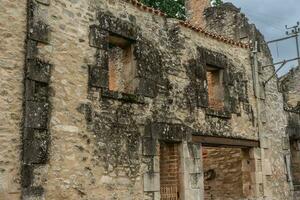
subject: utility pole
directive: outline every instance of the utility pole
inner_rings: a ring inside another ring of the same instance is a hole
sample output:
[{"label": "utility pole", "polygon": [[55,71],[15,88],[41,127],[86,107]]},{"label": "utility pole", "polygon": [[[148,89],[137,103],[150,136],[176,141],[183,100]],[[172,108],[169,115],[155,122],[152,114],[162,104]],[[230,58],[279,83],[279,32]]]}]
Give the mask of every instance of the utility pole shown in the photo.
[{"label": "utility pole", "polygon": [[300,66],[300,59],[299,44],[298,38],[300,31],[300,22],[298,21],[296,25],[291,27],[288,27],[286,24],[285,28],[287,29],[286,34],[286,35],[290,36],[294,36],[296,40],[297,57],[298,59],[298,66]]},{"label": "utility pole", "polygon": [[274,63],[260,67],[263,69],[264,69],[271,66],[275,66],[281,64],[281,65],[272,76],[265,81],[264,84],[265,86],[275,75],[276,77],[277,72],[284,67],[284,65],[288,63],[289,62],[296,61],[297,59],[298,63],[298,66],[300,66],[300,56],[299,43],[298,39],[300,31],[300,23],[299,20],[295,26],[288,27],[286,24],[285,28],[287,29],[286,34],[288,36],[281,38],[277,39],[266,42],[266,45],[268,45],[272,43],[276,43],[281,41],[289,39],[294,37],[296,39],[296,43],[297,57],[292,59],[284,60],[280,62]]}]

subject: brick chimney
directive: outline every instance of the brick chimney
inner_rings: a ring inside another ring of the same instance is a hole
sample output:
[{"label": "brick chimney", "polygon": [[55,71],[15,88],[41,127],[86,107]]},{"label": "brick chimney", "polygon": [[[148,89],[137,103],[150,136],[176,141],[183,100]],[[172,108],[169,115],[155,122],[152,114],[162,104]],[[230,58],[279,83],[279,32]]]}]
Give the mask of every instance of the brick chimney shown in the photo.
[{"label": "brick chimney", "polygon": [[205,9],[211,6],[210,1],[211,0],[186,0],[186,8],[187,20],[191,22],[194,25],[205,27],[205,19],[203,14]]}]

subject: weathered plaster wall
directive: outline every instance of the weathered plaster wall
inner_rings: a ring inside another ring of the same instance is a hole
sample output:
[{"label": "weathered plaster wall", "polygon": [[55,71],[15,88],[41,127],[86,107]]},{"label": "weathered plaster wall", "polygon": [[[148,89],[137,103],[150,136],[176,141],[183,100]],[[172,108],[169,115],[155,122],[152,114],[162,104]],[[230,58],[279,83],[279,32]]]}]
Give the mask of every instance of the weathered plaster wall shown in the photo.
[{"label": "weathered plaster wall", "polygon": [[22,106],[23,90],[24,58],[24,43],[26,31],[26,0],[17,1],[3,0],[0,3],[0,113],[0,178],[0,199],[3,200],[9,199],[14,200],[20,198],[21,191],[20,182],[20,171],[21,135]]}]

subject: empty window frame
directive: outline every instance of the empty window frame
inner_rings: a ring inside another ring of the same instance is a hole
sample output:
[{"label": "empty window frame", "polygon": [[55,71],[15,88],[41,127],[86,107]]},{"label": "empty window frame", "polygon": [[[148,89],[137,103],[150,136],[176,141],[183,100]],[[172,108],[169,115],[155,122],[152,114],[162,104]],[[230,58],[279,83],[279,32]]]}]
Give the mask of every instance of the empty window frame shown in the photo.
[{"label": "empty window frame", "polygon": [[224,108],[224,92],[223,75],[223,71],[225,71],[221,68],[209,65],[207,65],[206,68],[206,72],[208,88],[208,103],[209,107],[215,110],[223,110]]},{"label": "empty window frame", "polygon": [[109,33],[109,48],[108,52],[109,64],[109,90],[132,94],[134,93],[136,88],[138,84],[138,80],[136,76],[136,66],[134,57],[133,52],[133,44],[131,40],[122,37],[115,34]]}]

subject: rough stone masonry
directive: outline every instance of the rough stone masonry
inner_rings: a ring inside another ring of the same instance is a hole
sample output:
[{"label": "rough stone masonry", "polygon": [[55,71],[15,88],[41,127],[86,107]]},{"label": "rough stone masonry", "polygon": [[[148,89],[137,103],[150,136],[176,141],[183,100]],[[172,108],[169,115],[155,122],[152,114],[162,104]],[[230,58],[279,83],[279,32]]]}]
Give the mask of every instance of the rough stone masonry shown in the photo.
[{"label": "rough stone masonry", "polygon": [[[293,199],[294,187],[290,170],[290,157],[289,132],[285,130],[289,122],[282,97],[275,77],[267,85],[263,82],[274,73],[274,67],[264,68],[259,67],[272,62],[272,58],[262,36],[240,11],[231,4],[206,9],[201,20],[205,20],[206,30],[191,23],[167,18],[164,13],[145,6],[134,0],[0,0],[0,196],[0,200],[79,200],[143,200],[198,200],[209,199],[205,187],[213,185],[222,189],[222,182],[206,185],[207,180],[223,180],[217,169],[224,164],[208,165],[219,161],[204,160],[217,158],[224,162],[220,156],[216,155],[203,159],[206,146],[212,146],[219,151],[224,147],[239,148],[222,152],[236,163],[233,173],[242,177],[229,180],[239,187],[237,197],[227,194],[226,199],[258,199],[286,200]],[[252,52],[255,42],[259,46],[257,54]],[[197,13],[190,11],[193,21]],[[213,191],[221,191],[212,189],[208,193],[213,198]],[[196,6],[199,2],[186,2]]]}]

